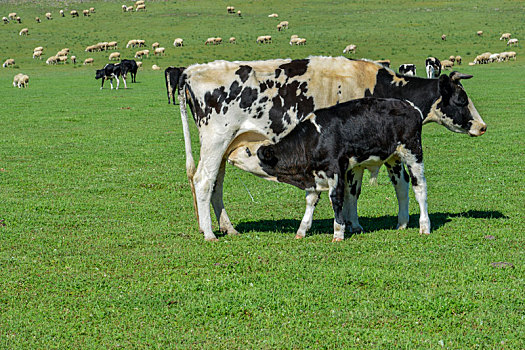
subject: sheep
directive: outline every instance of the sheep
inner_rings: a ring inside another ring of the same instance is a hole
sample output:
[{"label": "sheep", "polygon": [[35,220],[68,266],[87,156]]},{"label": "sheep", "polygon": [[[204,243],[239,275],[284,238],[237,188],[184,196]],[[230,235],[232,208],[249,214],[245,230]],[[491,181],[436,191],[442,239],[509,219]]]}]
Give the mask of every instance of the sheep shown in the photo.
[{"label": "sheep", "polygon": [[292,36],[289,43],[291,45],[296,45],[300,39],[299,37],[295,36],[296,37]]},{"label": "sheep", "polygon": [[458,56],[455,57],[455,60],[458,65],[461,65],[462,61],[462,57],[458,55]]},{"label": "sheep", "polygon": [[93,64],[94,60],[93,58],[88,58],[84,60],[83,65],[92,64]]},{"label": "sheep", "polygon": [[230,37],[229,39],[229,43],[232,44],[236,44],[237,42],[236,43],[236,38],[234,37]]},{"label": "sheep", "polygon": [[122,5],[122,7],[121,7],[123,12],[127,12],[127,6],[126,5]]},{"label": "sheep", "polygon": [[137,63],[137,67],[140,68],[142,67],[143,63],[144,62],[139,61],[135,62]]},{"label": "sheep", "polygon": [[306,39],[304,38],[299,38],[296,44],[297,45],[305,45],[306,43]]},{"label": "sheep", "polygon": [[32,58],[33,56],[33,60],[34,58],[38,58],[41,59],[42,57],[43,51],[34,51]]},{"label": "sheep", "polygon": [[8,18],[4,16],[2,19],[4,23],[5,24],[9,23],[9,19]]},{"label": "sheep", "polygon": [[441,40],[446,41],[446,37],[447,37],[444,33],[441,37]]},{"label": "sheep", "polygon": [[136,40],[129,40],[126,46],[126,48],[133,47],[137,46],[138,45],[138,41]]},{"label": "sheep", "polygon": [[140,47],[144,47],[145,45],[145,40],[137,39],[137,45]]},{"label": "sheep", "polygon": [[95,45],[98,52],[99,51],[106,51],[107,49],[108,42],[100,42]]},{"label": "sheep", "polygon": [[21,17],[17,16],[16,19],[17,22],[20,23],[21,23]]},{"label": "sheep", "polygon": [[284,30],[284,28],[288,29],[289,25],[289,22],[287,21],[281,21],[280,23],[282,26]]},{"label": "sheep", "polygon": [[59,13],[61,17],[65,17],[65,14],[63,10],[60,10]]},{"label": "sheep", "polygon": [[116,41],[110,41],[112,42],[108,42],[107,47],[107,49],[118,49],[118,42]]},{"label": "sheep", "polygon": [[176,38],[173,43],[173,45],[176,47],[180,47],[178,46],[182,47],[183,45],[183,39],[181,38]]},{"label": "sheep", "polygon": [[19,33],[20,37],[22,35],[28,35],[28,28],[23,28]]},{"label": "sheep", "polygon": [[87,46],[85,50],[85,52],[93,52],[97,50],[97,45],[89,45],[91,46]]},{"label": "sheep", "polygon": [[[145,53],[146,50],[141,50],[137,51],[134,57],[137,58],[143,58],[144,55],[146,55],[146,51]],[[149,55],[149,49],[148,51],[148,57]]]},{"label": "sheep", "polygon": [[21,73],[20,73],[16,75],[15,74],[13,81],[13,85],[14,87],[18,86],[18,88],[24,87],[25,88],[26,88],[29,82],[29,76]]},{"label": "sheep", "polygon": [[146,8],[144,4],[142,4],[135,7],[137,8],[135,10],[136,12],[141,11],[146,11]]},{"label": "sheep", "polygon": [[95,13],[95,8],[94,7],[90,7],[89,10],[91,13]]},{"label": "sheep", "polygon": [[72,55],[71,58],[72,63],[75,64],[76,64],[76,56]]},{"label": "sheep", "polygon": [[58,59],[56,56],[51,56],[46,60],[46,64],[50,65],[51,64],[56,64]]},{"label": "sheep", "polygon": [[274,13],[271,14],[267,16],[270,18],[277,18],[278,16],[278,14]]},{"label": "sheep", "polygon": [[494,53],[489,56],[489,62],[493,63],[494,62],[498,61],[499,63],[500,55],[499,53]]},{"label": "sheep", "polygon": [[455,57],[456,56],[452,55],[450,57],[449,55],[449,59],[451,62],[455,62]]},{"label": "sheep", "polygon": [[291,35],[290,39],[298,38],[298,35]]},{"label": "sheep", "polygon": [[69,51],[67,50],[61,50],[57,52],[56,56],[67,56],[69,53]]},{"label": "sheep", "polygon": [[133,11],[133,7],[131,6],[129,6],[123,5],[123,10],[126,12],[131,12]]},{"label": "sheep", "polygon": [[39,17],[35,17],[35,21],[38,23],[41,23],[41,21]]},{"label": "sheep", "polygon": [[16,20],[17,16],[17,13],[13,12],[14,13],[9,13],[8,15],[9,19],[14,20]]},{"label": "sheep", "polygon": [[481,31],[477,31],[477,35],[481,37],[482,35],[483,37],[483,31],[479,30]]},{"label": "sheep", "polygon": [[503,33],[500,38],[499,40],[501,41],[502,40],[509,40],[511,37],[511,33]]},{"label": "sheep", "polygon": [[348,53],[355,53],[356,51],[356,46],[355,44],[351,44],[347,46],[346,47],[343,51],[343,54]]},{"label": "sheep", "polygon": [[8,67],[14,65],[15,65],[15,60],[11,58],[10,59],[6,59],[3,64],[2,67]]},{"label": "sheep", "polygon": [[214,45],[218,45],[222,43],[222,38],[220,37],[216,37],[214,41]]},{"label": "sheep", "polygon": [[227,6],[227,13],[232,14],[236,13],[235,12],[235,7],[231,6]]},{"label": "sheep", "polygon": [[165,55],[165,48],[163,47],[159,47],[154,50],[154,55],[156,56],[157,54],[161,55]]},{"label": "sheep", "polygon": [[39,46],[39,47],[34,48],[34,51],[43,51],[43,47]]},{"label": "sheep", "polygon": [[454,63],[452,61],[448,60],[445,60],[441,61],[442,70],[443,69],[451,69],[453,67]]},{"label": "sheep", "polygon": [[87,9],[86,9],[81,12],[83,12],[83,16],[88,17],[86,16],[90,16],[90,11]]},{"label": "sheep", "polygon": [[161,45],[157,42],[154,42],[152,45],[152,49],[154,50],[156,48],[160,46]]},{"label": "sheep", "polygon": [[79,17],[78,11],[74,10],[71,10],[70,13],[71,16],[74,17]]},{"label": "sheep", "polygon": [[215,40],[215,38],[213,37],[211,37],[207,39],[204,44],[206,45],[210,44],[214,44]]},{"label": "sheep", "polygon": [[135,2],[135,6],[142,5],[146,4],[145,3],[145,1],[141,0],[139,0]]},{"label": "sheep", "polygon": [[152,65],[152,70],[160,70],[161,68],[155,64]]},{"label": "sheep", "polygon": [[67,63],[67,61],[68,57],[64,55],[58,56],[57,54],[56,59],[57,57],[57,62]]},{"label": "sheep", "polygon": [[118,61],[119,59],[120,61],[120,53],[118,52],[114,52],[109,55],[109,60],[113,60],[114,59]]},{"label": "sheep", "polygon": [[263,35],[265,36],[261,36],[257,37],[256,42],[257,43],[271,43],[272,41],[272,37],[269,35]]},{"label": "sheep", "polygon": [[507,52],[508,56],[508,60],[511,60],[509,59],[514,58],[515,62],[516,60],[516,52],[512,51],[511,52]]},{"label": "sheep", "polygon": [[47,20],[51,20],[52,18],[52,14],[49,12],[48,11],[45,15],[45,16]]},{"label": "sheep", "polygon": [[518,39],[516,38],[511,38],[513,39],[509,39],[507,43],[507,46],[511,46],[518,45]]},{"label": "sheep", "polygon": [[242,14],[240,10],[238,12],[237,10],[237,15],[240,17],[242,17]]}]

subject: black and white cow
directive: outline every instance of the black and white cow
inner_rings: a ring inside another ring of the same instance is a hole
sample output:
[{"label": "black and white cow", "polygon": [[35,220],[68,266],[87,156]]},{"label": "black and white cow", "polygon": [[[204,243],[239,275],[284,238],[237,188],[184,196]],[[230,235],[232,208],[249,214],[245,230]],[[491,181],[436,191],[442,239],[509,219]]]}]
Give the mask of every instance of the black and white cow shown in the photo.
[{"label": "black and white cow", "polygon": [[[456,132],[467,132],[472,136],[482,135],[486,129],[486,125],[463,89],[460,80],[473,77],[453,72],[438,79],[428,79],[399,75],[391,70],[373,62],[364,60],[348,60],[343,57],[311,57],[299,60],[279,59],[265,61],[237,62],[218,61],[190,66],[184,71],[179,83],[181,91],[179,98],[186,153],[186,168],[194,196],[194,202],[200,227],[206,240],[217,240],[212,231],[210,209],[211,202],[221,230],[231,234],[237,234],[224,208],[222,194],[226,160],[231,152],[252,143],[270,142],[275,143],[285,136],[312,111],[366,96],[377,97],[391,97],[410,100],[421,110],[425,118],[423,123],[436,122]],[[196,170],[191,148],[186,102],[190,108],[199,131],[201,144],[199,165]],[[400,228],[407,226],[400,223]]]},{"label": "black and white cow", "polygon": [[118,89],[120,84],[119,78],[121,75],[124,82],[125,88],[127,88],[125,75],[122,74],[122,68],[120,64],[106,64],[103,69],[96,70],[96,74],[95,79],[102,79],[101,89],[103,89],[104,81],[106,80],[110,80],[111,89],[113,89],[113,79],[117,79],[117,85],[116,89]]},{"label": "black and white cow", "polygon": [[127,76],[127,73],[130,73],[132,83],[136,83],[136,75],[138,68],[138,66],[135,60],[131,59],[131,60],[126,59],[122,59],[120,63],[122,71],[122,76],[125,77]]},{"label": "black and white cow", "polygon": [[[401,178],[409,178],[402,166],[402,162],[407,165],[415,195],[420,207],[420,233],[430,234],[430,222],[427,209],[427,193],[424,172],[421,136],[423,117],[421,111],[410,102],[395,99],[373,98],[363,98],[343,103],[311,113],[286,136],[275,144],[254,144],[238,148],[229,155],[228,160],[231,164],[267,179],[290,184],[307,191],[307,202],[310,202],[312,212],[317,202],[321,191],[328,191],[335,216],[333,241],[344,240],[345,224],[350,221],[352,227],[359,226],[357,211],[357,200],[360,194],[363,170],[371,165],[380,166],[385,163],[392,182],[395,186],[398,196],[404,201],[399,216],[408,223],[408,182],[404,181],[402,186],[397,186]],[[303,238],[312,223],[312,215],[305,215],[295,238]],[[352,212],[344,212],[350,209],[345,205],[349,200],[353,203]]]},{"label": "black and white cow", "polygon": [[441,72],[441,63],[437,58],[433,57],[428,57],[425,62],[426,71],[427,75],[427,78],[436,78],[440,76]]},{"label": "black and white cow", "polygon": [[415,76],[416,74],[416,65],[414,64],[403,64],[399,66],[399,74],[406,75]]},{"label": "black and white cow", "polygon": [[165,69],[165,80],[168,98],[168,104],[170,104],[170,99],[172,100],[174,105],[176,104],[175,99],[175,94],[177,89],[178,89],[180,77],[181,77],[182,73],[186,67],[175,67],[171,66]]}]

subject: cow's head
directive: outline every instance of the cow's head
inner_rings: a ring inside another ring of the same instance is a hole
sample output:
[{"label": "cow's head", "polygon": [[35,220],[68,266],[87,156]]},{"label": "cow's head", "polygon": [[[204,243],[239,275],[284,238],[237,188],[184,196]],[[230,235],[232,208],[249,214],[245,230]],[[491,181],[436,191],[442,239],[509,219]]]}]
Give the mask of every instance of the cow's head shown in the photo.
[{"label": "cow's head", "polygon": [[96,74],[95,78],[98,79],[103,78],[105,75],[105,70],[103,69],[98,69],[97,71],[96,69]]},{"label": "cow's head", "polygon": [[434,102],[428,115],[425,119],[423,123],[434,122],[443,125],[449,130],[460,133],[467,133],[471,136],[480,136],[485,133],[487,126],[484,122],[471,101],[460,82],[461,79],[470,79],[473,75],[468,75],[453,71],[449,76],[445,75],[441,75],[438,80],[439,98]]}]

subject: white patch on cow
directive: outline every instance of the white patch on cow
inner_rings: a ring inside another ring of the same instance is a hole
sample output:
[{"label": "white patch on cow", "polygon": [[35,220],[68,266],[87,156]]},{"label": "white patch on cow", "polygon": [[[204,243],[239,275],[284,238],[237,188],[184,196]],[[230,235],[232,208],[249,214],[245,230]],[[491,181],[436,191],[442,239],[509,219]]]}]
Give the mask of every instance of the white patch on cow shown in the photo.
[{"label": "white patch on cow", "polygon": [[419,112],[421,118],[423,121],[424,117],[422,111],[410,101],[408,100],[404,100],[407,102],[415,109]]},{"label": "white patch on cow", "polygon": [[330,177],[329,179],[324,171],[320,171],[318,172],[314,171],[313,173],[315,182],[315,188],[311,189],[307,189],[307,190],[314,191],[328,191],[330,188]]},{"label": "white patch on cow", "polygon": [[359,163],[355,157],[351,157],[349,160],[347,171],[358,166],[360,167],[367,168],[369,167],[374,168],[377,166],[382,165],[384,162],[377,156],[372,156],[367,159]]},{"label": "white patch on cow", "polygon": [[439,124],[444,126],[451,131],[459,133],[467,133],[467,131],[463,129],[458,125],[455,124],[452,118],[448,117],[445,113],[443,113],[441,109],[436,106],[440,103],[442,99],[441,97],[435,101],[430,110],[426,118],[424,119],[423,124],[427,124],[429,122],[435,122]]},{"label": "white patch on cow", "polygon": [[486,125],[472,102],[470,98],[468,100],[468,108],[473,118],[471,129],[469,130],[469,134],[472,136],[481,136],[485,131],[487,126]]},{"label": "white patch on cow", "polygon": [[316,115],[314,113],[310,113],[304,120],[308,120],[314,125],[316,129],[319,134],[321,133],[321,127],[320,125],[316,123]]},{"label": "white patch on cow", "polygon": [[402,77],[397,76],[393,71],[391,71],[392,77],[392,79],[391,84],[397,86],[404,86],[409,82]]}]

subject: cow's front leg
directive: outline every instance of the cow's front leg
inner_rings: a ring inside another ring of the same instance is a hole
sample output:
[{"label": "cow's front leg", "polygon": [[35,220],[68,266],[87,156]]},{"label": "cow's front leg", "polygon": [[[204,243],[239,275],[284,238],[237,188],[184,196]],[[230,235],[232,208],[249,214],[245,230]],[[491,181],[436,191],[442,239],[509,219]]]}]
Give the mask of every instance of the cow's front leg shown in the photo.
[{"label": "cow's front leg", "polygon": [[409,178],[400,159],[396,157],[393,157],[384,164],[387,168],[390,180],[395,188],[398,205],[398,222],[397,229],[404,229],[407,227],[409,220]]},{"label": "cow's front leg", "polygon": [[320,192],[314,191],[306,191],[306,206],[305,213],[295,237],[296,239],[300,239],[305,237],[306,233],[311,227],[313,218],[313,214],[316,206],[319,200]]},{"label": "cow's front leg", "polygon": [[419,162],[409,163],[407,161],[407,166],[409,171],[412,183],[413,190],[420,207],[420,217],[419,221],[421,234],[430,234],[430,221],[428,213],[427,202],[427,189],[426,180],[424,174],[424,169],[423,162]]},{"label": "cow's front leg", "polygon": [[225,160],[223,160],[220,166],[215,183],[212,193],[211,199],[213,208],[221,231],[226,233],[230,235],[239,235],[238,231],[234,228],[230,220],[224,207],[223,198],[223,185],[225,173]]},{"label": "cow's front leg", "polygon": [[105,77],[102,77],[101,89],[100,87],[101,91],[103,88],[104,83],[105,79]]},{"label": "cow's front leg", "polygon": [[112,85],[113,79],[114,78],[109,78],[110,82],[111,90],[113,89],[113,83]]},{"label": "cow's front leg", "polygon": [[343,213],[343,207],[345,192],[345,181],[341,178],[345,176],[342,173],[341,175],[335,174],[333,179],[329,179],[330,197],[332,206],[334,213],[334,234],[332,242],[335,242],[344,240],[345,224]]},{"label": "cow's front leg", "polygon": [[346,178],[343,213],[345,222],[351,224],[351,233],[359,233],[365,231],[359,223],[358,215],[357,210],[357,202],[361,192],[362,179],[364,168],[354,168],[347,171]]},{"label": "cow's front leg", "polygon": [[126,79],[127,81],[126,76],[122,76],[122,79],[124,83],[125,87],[126,90],[127,88],[127,84]]}]

